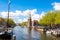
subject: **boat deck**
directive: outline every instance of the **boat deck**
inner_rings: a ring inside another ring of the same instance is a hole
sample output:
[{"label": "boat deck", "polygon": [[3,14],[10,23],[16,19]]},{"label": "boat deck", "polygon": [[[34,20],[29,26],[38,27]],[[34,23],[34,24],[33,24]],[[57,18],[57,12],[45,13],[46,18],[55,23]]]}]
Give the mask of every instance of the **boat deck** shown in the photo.
[{"label": "boat deck", "polygon": [[12,38],[12,36],[8,34],[2,34],[1,36],[0,34],[0,39],[3,40],[11,40]]}]

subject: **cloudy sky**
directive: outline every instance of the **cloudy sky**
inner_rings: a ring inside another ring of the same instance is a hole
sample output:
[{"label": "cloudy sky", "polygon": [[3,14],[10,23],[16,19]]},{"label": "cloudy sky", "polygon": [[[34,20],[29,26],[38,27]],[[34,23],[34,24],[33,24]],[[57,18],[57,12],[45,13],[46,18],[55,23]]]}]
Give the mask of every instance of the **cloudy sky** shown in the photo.
[{"label": "cloudy sky", "polygon": [[[28,17],[28,15],[30,12],[32,16],[32,20],[38,20],[42,18],[42,16],[44,16],[46,12],[53,10],[60,10],[60,0],[10,0],[10,12],[9,17],[13,19],[14,19],[15,22],[18,23],[25,21],[27,21]],[[0,0],[0,17],[7,18],[7,15],[8,11],[7,13],[8,9],[8,0]]]}]

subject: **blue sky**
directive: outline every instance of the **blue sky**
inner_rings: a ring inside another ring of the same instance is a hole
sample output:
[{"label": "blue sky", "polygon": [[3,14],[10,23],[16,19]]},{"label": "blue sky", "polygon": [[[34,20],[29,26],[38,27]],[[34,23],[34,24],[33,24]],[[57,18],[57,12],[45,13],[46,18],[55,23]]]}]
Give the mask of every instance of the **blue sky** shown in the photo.
[{"label": "blue sky", "polygon": [[[37,12],[42,11],[46,11],[53,10],[53,8],[51,4],[51,3],[56,2],[60,2],[60,0],[11,0],[10,11],[20,10],[33,9],[37,9],[39,11]],[[0,11],[7,11],[7,10],[8,6],[7,8],[8,2],[8,0],[0,0]]]},{"label": "blue sky", "polygon": [[[37,14],[41,14],[42,11],[47,12],[48,11],[57,9],[57,8],[59,4],[59,7],[60,7],[60,0],[9,0],[11,1],[10,6],[10,12],[16,12],[16,10],[22,11],[21,12],[21,13],[26,10],[29,9],[30,10],[37,9],[36,15]],[[0,12],[7,12],[8,8],[8,0],[0,0]],[[20,17],[23,18],[25,17]],[[56,4],[57,4],[58,4],[57,6]],[[52,6],[52,4],[53,4],[53,5]]]}]

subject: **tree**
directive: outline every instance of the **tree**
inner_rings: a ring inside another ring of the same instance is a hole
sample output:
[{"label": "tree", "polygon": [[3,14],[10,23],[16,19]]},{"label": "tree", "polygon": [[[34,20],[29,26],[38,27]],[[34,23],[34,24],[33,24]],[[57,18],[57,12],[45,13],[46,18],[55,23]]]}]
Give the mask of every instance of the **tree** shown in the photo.
[{"label": "tree", "polygon": [[27,22],[23,22],[19,24],[22,26],[27,26]]},{"label": "tree", "polygon": [[15,26],[16,25],[14,21],[12,20],[14,19],[8,18],[10,19],[6,18],[5,20],[7,24],[12,25],[10,26]]},{"label": "tree", "polygon": [[60,25],[60,11],[56,11],[56,15],[55,22],[56,25]]},{"label": "tree", "polygon": [[4,25],[5,24],[5,20],[1,17],[0,18],[0,25]]},{"label": "tree", "polygon": [[2,18],[0,16],[0,25],[2,22]]},{"label": "tree", "polygon": [[44,25],[51,25],[51,23],[55,23],[55,16],[56,16],[55,12],[51,11],[46,14],[44,15],[46,16],[41,17],[43,18],[39,20],[39,24]]}]

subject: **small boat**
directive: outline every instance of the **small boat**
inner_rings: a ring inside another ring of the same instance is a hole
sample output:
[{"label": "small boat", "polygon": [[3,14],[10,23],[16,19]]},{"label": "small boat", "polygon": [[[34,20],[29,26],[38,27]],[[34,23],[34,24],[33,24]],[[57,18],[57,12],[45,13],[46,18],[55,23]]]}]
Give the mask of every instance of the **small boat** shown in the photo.
[{"label": "small boat", "polygon": [[48,31],[45,33],[50,34],[51,34],[51,31]]},{"label": "small boat", "polygon": [[50,30],[46,31],[46,34],[51,34],[51,32],[53,31]]},{"label": "small boat", "polygon": [[54,30],[50,29],[51,30],[47,30],[46,33],[47,34],[52,34]]},{"label": "small boat", "polygon": [[60,36],[60,29],[57,29],[53,31],[52,34],[52,35],[56,36]]}]

